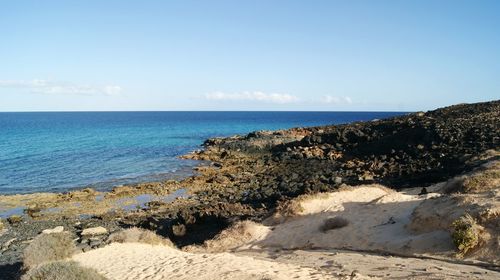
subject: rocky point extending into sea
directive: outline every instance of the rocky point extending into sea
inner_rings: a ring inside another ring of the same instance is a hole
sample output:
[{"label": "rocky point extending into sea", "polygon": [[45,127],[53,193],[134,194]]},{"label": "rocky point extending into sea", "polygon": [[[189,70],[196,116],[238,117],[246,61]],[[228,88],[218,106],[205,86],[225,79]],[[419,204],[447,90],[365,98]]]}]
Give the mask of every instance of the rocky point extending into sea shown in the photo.
[{"label": "rocky point extending into sea", "polygon": [[[236,221],[249,220],[260,222],[286,206],[288,201],[302,195],[320,192],[329,192],[347,187],[377,183],[396,190],[416,187],[420,193],[425,194],[429,186],[475,170],[487,161],[497,160],[500,149],[500,100],[473,104],[461,104],[426,112],[418,112],[386,119],[331,126],[296,128],[277,131],[260,131],[241,136],[207,139],[202,149],[182,157],[202,161],[195,175],[179,181],[156,182],[117,187],[108,193],[87,189],[65,193],[46,193],[0,196],[0,207],[13,213],[0,221],[0,270],[6,273],[16,273],[21,266],[21,252],[34,237],[44,230],[60,227],[73,233],[80,249],[84,251],[105,246],[107,235],[123,228],[135,226],[153,230],[173,241],[179,247],[201,243],[212,238]],[[500,232],[498,217],[491,224],[493,234]],[[89,230],[99,231],[89,235]]]}]

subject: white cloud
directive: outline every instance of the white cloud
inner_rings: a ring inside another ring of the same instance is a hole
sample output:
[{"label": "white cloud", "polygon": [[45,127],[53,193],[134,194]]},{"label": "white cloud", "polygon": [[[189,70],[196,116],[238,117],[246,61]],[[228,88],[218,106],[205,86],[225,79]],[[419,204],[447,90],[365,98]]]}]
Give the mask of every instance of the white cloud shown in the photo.
[{"label": "white cloud", "polygon": [[41,79],[35,79],[30,81],[20,80],[0,80],[0,88],[17,88],[26,89],[31,92],[35,93],[50,94],[60,94],[83,95],[117,95],[121,93],[122,87],[115,85],[96,86],[84,85],[77,85],[69,83],[57,82],[50,81]]},{"label": "white cloud", "polygon": [[122,89],[120,86],[112,85],[108,85],[103,88],[103,92],[108,95],[117,95],[121,93]]},{"label": "white cloud", "polygon": [[218,100],[241,101],[253,101],[284,104],[287,103],[291,103],[299,101],[298,97],[289,94],[271,93],[266,93],[258,91],[253,92],[231,93],[217,92],[205,94],[205,97],[210,100]]},{"label": "white cloud", "polygon": [[338,97],[329,95],[327,95],[323,97],[321,101],[325,103],[334,104],[351,104],[353,103],[351,98],[347,96],[342,97]]}]

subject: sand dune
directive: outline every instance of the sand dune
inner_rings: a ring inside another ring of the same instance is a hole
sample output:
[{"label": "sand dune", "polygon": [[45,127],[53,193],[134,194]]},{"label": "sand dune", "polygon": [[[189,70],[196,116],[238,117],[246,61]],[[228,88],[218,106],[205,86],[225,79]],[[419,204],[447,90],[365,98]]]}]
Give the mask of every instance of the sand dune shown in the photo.
[{"label": "sand dune", "polygon": [[[260,241],[259,245],[263,247],[276,247],[288,249],[303,248],[342,248],[360,250],[382,251],[408,255],[419,254],[450,254],[454,253],[454,247],[448,231],[438,230],[422,233],[416,233],[407,229],[407,225],[411,222],[413,212],[423,201],[441,196],[436,193],[424,195],[418,195],[395,191],[376,185],[371,185],[323,195],[300,202],[303,209],[297,216],[275,226],[270,234]],[[324,232],[320,230],[326,220],[335,217],[339,217],[349,222],[346,226]]]},{"label": "sand dune", "polygon": [[94,268],[110,280],[143,279],[171,279],[180,280],[184,279],[219,280],[229,279],[234,280],[323,279],[475,279],[499,279],[500,273],[479,267],[452,263],[437,260],[395,257],[348,251],[328,250],[320,250],[306,251],[302,250],[284,251],[254,250],[241,251],[237,253],[186,253],[170,247],[135,243],[113,244],[103,248],[76,255],[72,258],[84,266]]}]

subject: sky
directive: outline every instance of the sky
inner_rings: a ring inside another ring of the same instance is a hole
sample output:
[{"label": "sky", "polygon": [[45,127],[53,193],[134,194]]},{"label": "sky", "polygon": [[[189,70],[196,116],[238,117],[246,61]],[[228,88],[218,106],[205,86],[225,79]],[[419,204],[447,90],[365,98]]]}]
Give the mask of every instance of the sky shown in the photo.
[{"label": "sky", "polygon": [[0,0],[0,111],[89,111],[252,110],[321,111],[414,111],[427,110],[458,103],[468,103],[500,99],[500,1],[425,0],[413,1],[333,1],[256,0],[220,1],[162,1],[92,0],[70,1]]}]

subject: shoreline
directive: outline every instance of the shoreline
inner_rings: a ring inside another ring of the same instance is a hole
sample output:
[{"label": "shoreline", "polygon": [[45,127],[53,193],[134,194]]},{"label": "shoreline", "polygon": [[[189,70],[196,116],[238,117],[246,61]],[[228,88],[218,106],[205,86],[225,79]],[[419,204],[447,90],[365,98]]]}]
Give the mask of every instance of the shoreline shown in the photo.
[{"label": "shoreline", "polygon": [[[285,226],[288,216],[295,213],[292,206],[302,202],[296,199],[322,193],[333,193],[350,188],[379,184],[397,191],[412,189],[415,194],[433,192],[434,186],[442,198],[418,200],[422,208],[406,208],[423,217],[421,223],[432,221],[428,226],[442,231],[447,226],[435,222],[427,209],[445,207],[431,204],[438,202],[447,205],[458,198],[475,200],[487,206],[488,198],[480,191],[454,196],[448,193],[454,185],[447,183],[463,176],[475,176],[484,173],[485,165],[493,163],[492,172],[496,172],[496,162],[500,157],[499,132],[500,101],[452,106],[424,113],[420,112],[387,119],[340,125],[251,132],[247,135],[205,140],[204,149],[181,157],[211,162],[207,165],[194,168],[197,173],[179,181],[152,182],[114,188],[109,193],[86,189],[64,193],[39,193],[27,195],[0,196],[0,205],[26,205],[26,216],[2,220],[6,228],[0,236],[0,243],[5,249],[0,257],[0,267],[19,262],[22,249],[42,230],[62,225],[76,237],[83,252],[107,246],[105,236],[92,244],[84,242],[81,233],[86,228],[104,226],[109,234],[126,227],[137,226],[151,230],[170,239],[177,246],[181,248],[203,244],[238,221],[247,220],[259,223],[270,222],[270,217],[274,217],[274,223]],[[133,200],[142,194],[151,196],[136,209]],[[472,208],[464,203],[460,209],[479,213],[487,208]],[[162,200],[180,189],[186,192],[168,201]],[[481,225],[494,236],[499,233],[487,223]],[[408,227],[415,231],[426,230],[408,220]],[[119,203],[130,206],[126,211],[116,208]],[[461,212],[453,212],[449,218],[456,219]],[[471,255],[472,260],[489,257]],[[405,205],[404,201],[396,200],[392,203]],[[398,252],[384,249],[389,254]],[[322,203],[315,201],[316,208]],[[308,248],[299,242],[301,248]]]}]

